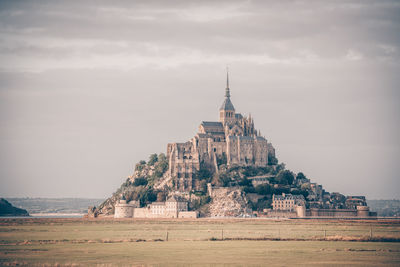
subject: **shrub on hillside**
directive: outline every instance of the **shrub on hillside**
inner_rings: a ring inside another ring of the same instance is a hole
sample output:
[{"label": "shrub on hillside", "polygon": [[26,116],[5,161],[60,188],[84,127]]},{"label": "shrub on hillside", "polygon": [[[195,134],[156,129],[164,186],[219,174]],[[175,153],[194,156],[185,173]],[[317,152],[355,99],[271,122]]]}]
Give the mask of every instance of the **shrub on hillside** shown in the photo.
[{"label": "shrub on hillside", "polygon": [[292,184],[294,180],[294,176],[292,172],[288,170],[283,170],[278,173],[275,179],[280,184]]},{"label": "shrub on hillside", "polygon": [[259,184],[261,185],[257,185],[255,188],[256,193],[260,195],[267,195],[272,193],[272,187],[268,184]]},{"label": "shrub on hillside", "polygon": [[143,177],[139,177],[135,179],[133,183],[135,187],[136,186],[146,186],[148,183],[147,179]]},{"label": "shrub on hillside", "polygon": [[149,158],[149,160],[147,164],[150,166],[153,166],[158,160],[158,156],[155,152],[154,154],[151,154]]}]

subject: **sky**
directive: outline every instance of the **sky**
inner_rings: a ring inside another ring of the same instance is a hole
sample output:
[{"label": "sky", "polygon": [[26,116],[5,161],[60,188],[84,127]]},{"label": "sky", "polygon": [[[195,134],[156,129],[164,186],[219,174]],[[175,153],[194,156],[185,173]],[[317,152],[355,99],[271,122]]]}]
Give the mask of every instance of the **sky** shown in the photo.
[{"label": "sky", "polygon": [[227,66],[229,67],[231,98],[237,112],[253,116],[257,129],[274,145],[278,159],[294,172],[302,172],[314,182],[322,184],[325,190],[350,195],[364,195],[369,199],[400,199],[400,87],[400,1],[392,1],[101,1],[0,1],[0,197],[74,197],[107,198],[132,174],[135,163],[142,159],[147,160],[150,154],[166,152],[167,143],[187,141],[195,135],[202,120],[218,121],[218,110],[224,99]]}]

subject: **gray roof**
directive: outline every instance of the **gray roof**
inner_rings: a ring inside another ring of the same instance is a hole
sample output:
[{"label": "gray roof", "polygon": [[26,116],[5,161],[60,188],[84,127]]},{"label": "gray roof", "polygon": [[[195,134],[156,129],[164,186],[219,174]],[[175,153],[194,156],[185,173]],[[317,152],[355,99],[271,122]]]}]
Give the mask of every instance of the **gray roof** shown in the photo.
[{"label": "gray roof", "polygon": [[208,134],[199,133],[196,135],[200,138],[207,138],[208,136]]},{"label": "gray roof", "polygon": [[221,107],[220,106],[220,110],[227,110],[234,111],[235,109],[229,97],[226,97]]},{"label": "gray roof", "polygon": [[168,198],[166,202],[187,202],[186,200],[181,197],[177,196],[173,195],[175,196],[171,196],[169,199]]},{"label": "gray roof", "polygon": [[250,136],[240,136],[238,137],[242,140],[253,140],[254,138]]},{"label": "gray roof", "polygon": [[235,116],[235,118],[240,119],[244,118],[243,117],[242,114],[238,113],[236,113]]},{"label": "gray roof", "polygon": [[166,204],[163,202],[153,202],[149,205],[161,205],[161,206]]},{"label": "gray roof", "polygon": [[223,127],[222,123],[220,122],[204,121],[202,123],[203,126],[221,127]]},{"label": "gray roof", "polygon": [[287,200],[291,199],[296,200],[301,199],[299,200],[304,200],[304,196],[302,195],[298,195],[286,194],[285,196],[281,195],[274,195],[274,199],[280,200],[284,200],[287,199]]}]

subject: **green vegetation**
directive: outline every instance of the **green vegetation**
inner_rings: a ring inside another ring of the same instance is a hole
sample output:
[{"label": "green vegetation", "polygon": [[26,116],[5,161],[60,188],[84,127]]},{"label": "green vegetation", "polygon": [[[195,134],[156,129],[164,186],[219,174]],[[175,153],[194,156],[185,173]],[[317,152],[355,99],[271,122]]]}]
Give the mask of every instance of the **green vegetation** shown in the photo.
[{"label": "green vegetation", "polygon": [[211,202],[211,198],[209,196],[203,195],[205,196],[201,196],[199,200],[196,199],[190,202],[189,208],[192,210],[198,210],[202,207]]},{"label": "green vegetation", "polygon": [[227,157],[225,152],[223,152],[221,156],[217,155],[217,165],[220,166],[224,164],[225,166],[227,163]]},{"label": "green vegetation", "polygon": [[154,165],[158,160],[158,155],[156,154],[151,154],[149,158],[149,160],[147,164],[150,166],[154,166]]},{"label": "green vegetation", "polygon": [[143,177],[139,177],[135,179],[133,185],[137,187],[140,186],[146,186],[148,183],[147,179]]},{"label": "green vegetation", "polygon": [[296,177],[296,179],[307,179],[305,175],[301,172],[299,172]]},{"label": "green vegetation", "polygon": [[294,179],[295,178],[293,173],[291,171],[287,170],[282,170],[277,174],[276,179],[275,177],[277,183],[287,185],[289,185],[293,183]]},{"label": "green vegetation", "polygon": [[[119,200],[123,196],[128,202],[133,200],[138,201],[142,207],[159,199],[165,199],[166,192],[159,190],[154,190],[153,186],[164,174],[168,168],[168,161],[164,153],[158,154],[160,155],[154,154],[150,155],[148,162],[142,160],[135,165],[135,174],[136,178],[133,179],[129,178],[114,192],[112,197],[103,202],[98,208],[100,210],[106,207],[114,206],[113,202]],[[113,209],[107,209],[108,214],[114,212]]]},{"label": "green vegetation", "polygon": [[268,165],[277,165],[278,163],[278,159],[274,156],[270,154],[268,154]]},{"label": "green vegetation", "polygon": [[26,210],[15,207],[11,204],[5,199],[4,198],[0,198],[0,216],[29,216],[28,212]]},{"label": "green vegetation", "polygon": [[260,184],[255,187],[255,192],[260,195],[268,195],[273,193],[273,188],[268,184]]},{"label": "green vegetation", "polygon": [[[0,223],[0,265],[5,266],[11,265],[30,266],[78,265],[82,266],[109,265],[125,266],[138,265],[232,265],[260,265],[285,266],[334,265],[377,266],[381,265],[398,266],[400,262],[400,242],[369,242],[371,230],[376,241],[386,238],[400,238],[400,227],[398,222],[388,221],[310,221],[292,220],[288,221],[254,220],[117,220],[40,219],[8,220],[2,219]],[[168,231],[168,242],[165,240]]]}]

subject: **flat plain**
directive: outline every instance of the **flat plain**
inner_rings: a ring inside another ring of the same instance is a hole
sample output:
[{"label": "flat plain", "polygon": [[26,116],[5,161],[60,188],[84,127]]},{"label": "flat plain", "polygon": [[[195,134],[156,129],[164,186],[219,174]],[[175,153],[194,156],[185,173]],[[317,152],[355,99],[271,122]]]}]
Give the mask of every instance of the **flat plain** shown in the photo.
[{"label": "flat plain", "polygon": [[265,265],[276,266],[301,265],[305,266],[316,265],[391,266],[400,266],[400,221],[388,220],[351,221],[347,220],[287,220],[241,219],[156,220],[122,219],[66,219],[27,218],[23,219],[0,219],[0,266],[91,266],[180,265]]}]

